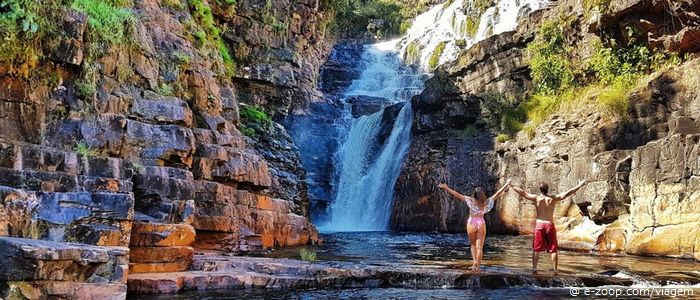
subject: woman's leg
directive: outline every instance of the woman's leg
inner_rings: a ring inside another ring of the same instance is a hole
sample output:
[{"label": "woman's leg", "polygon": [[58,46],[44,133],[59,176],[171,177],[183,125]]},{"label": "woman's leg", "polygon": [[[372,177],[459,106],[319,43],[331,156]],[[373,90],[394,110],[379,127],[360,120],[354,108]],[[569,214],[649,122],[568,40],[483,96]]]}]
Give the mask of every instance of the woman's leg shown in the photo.
[{"label": "woman's leg", "polygon": [[477,261],[476,259],[477,270],[481,265],[481,264],[483,257],[483,247],[485,239],[486,233],[486,228],[485,223],[484,225],[480,227],[477,233],[476,240]]},{"label": "woman's leg", "polygon": [[470,243],[470,249],[472,257],[472,268],[476,268],[477,253],[476,248],[477,250],[477,237],[478,231],[477,227],[472,224],[468,223],[467,226],[467,232]]}]

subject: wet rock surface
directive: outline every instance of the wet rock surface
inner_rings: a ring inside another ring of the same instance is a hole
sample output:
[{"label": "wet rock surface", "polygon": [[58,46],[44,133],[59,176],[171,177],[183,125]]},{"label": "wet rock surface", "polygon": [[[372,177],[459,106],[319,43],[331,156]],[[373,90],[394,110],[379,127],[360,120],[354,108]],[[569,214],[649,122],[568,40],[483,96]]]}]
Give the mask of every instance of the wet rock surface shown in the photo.
[{"label": "wet rock surface", "polygon": [[633,284],[672,285],[691,286],[700,282],[694,271],[694,263],[684,260],[622,256],[603,257],[579,252],[560,251],[560,274],[552,274],[548,259],[543,258],[537,275],[530,271],[530,237],[488,235],[485,247],[485,264],[480,273],[468,270],[469,262],[467,238],[462,234],[440,234],[381,232],[362,232],[357,233],[338,233],[321,236],[327,242],[314,248],[320,261],[310,262],[294,259],[299,257],[298,249],[284,249],[268,253],[266,257],[233,257],[211,252],[196,254],[191,271],[156,274],[137,274],[129,277],[129,291],[137,295],[148,294],[158,290],[181,293],[188,291],[199,292],[182,294],[191,297],[208,297],[206,290],[221,290],[230,296],[240,294],[232,290],[248,289],[248,294],[260,289],[262,294],[274,295],[274,291],[290,293],[285,297],[291,297],[304,290],[365,289],[378,289],[380,296],[388,288],[451,290],[470,289],[498,290],[507,288],[512,294],[532,286],[552,292],[558,287],[628,286]]},{"label": "wet rock surface", "polygon": [[376,288],[398,287],[415,289],[446,288],[462,289],[479,287],[493,289],[527,285],[532,285],[548,288],[555,287],[617,285],[628,286],[632,284],[632,280],[600,276],[569,276],[535,275],[523,273],[495,272],[488,271],[476,272],[464,270],[409,268],[369,267],[348,263],[311,263],[297,260],[243,257],[217,257],[197,256],[193,265],[194,271],[147,276],[133,275],[129,277],[129,292],[139,294],[158,294],[164,291],[173,293],[191,290],[235,289],[248,288],[282,289],[349,288],[367,287]]}]

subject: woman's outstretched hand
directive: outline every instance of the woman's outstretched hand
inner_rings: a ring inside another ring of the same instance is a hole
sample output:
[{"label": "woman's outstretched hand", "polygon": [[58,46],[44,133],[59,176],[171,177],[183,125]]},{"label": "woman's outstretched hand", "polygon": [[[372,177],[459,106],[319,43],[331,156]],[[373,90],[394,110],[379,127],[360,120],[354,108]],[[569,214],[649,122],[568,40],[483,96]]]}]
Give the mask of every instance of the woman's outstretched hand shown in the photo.
[{"label": "woman's outstretched hand", "polygon": [[511,185],[511,179],[507,179],[507,182],[506,180],[505,186],[506,186],[510,187]]},{"label": "woman's outstretched hand", "polygon": [[447,185],[443,183],[439,183],[441,184],[438,184],[438,188],[442,189],[446,189],[447,187]]}]

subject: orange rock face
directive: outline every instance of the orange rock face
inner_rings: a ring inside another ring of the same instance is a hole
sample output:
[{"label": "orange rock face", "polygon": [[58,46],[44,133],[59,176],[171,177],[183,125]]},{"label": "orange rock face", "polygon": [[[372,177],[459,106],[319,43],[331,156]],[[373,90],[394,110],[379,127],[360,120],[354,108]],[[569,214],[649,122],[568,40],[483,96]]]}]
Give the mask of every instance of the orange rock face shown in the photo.
[{"label": "orange rock face", "polygon": [[174,262],[186,260],[190,260],[191,261],[194,254],[193,248],[188,246],[175,246],[171,247],[130,247],[130,263],[153,263]]},{"label": "orange rock face", "polygon": [[192,262],[191,256],[189,259],[173,262],[144,263],[129,263],[129,271],[132,273],[155,273],[178,272],[188,270]]},{"label": "orange rock face", "polygon": [[194,229],[191,225],[183,224],[172,224],[150,223],[134,222],[132,230],[131,246],[160,246],[164,247],[175,246],[188,246],[194,242],[196,234]]},{"label": "orange rock face", "polygon": [[233,188],[224,184],[207,181],[198,181],[196,185],[195,200],[197,207],[193,225],[197,231],[197,241],[195,246],[199,248],[217,250],[229,250],[236,251],[246,247],[246,251],[255,250],[255,247],[267,248],[305,244],[316,242],[318,238],[316,227],[305,218],[290,212],[290,202]]}]

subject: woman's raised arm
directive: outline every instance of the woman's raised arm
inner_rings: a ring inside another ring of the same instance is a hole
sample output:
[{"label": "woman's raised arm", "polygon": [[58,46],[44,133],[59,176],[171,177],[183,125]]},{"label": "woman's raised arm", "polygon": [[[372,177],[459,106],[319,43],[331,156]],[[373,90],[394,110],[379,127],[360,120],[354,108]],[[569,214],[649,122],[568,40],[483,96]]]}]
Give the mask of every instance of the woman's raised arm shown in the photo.
[{"label": "woman's raised arm", "polygon": [[506,183],[490,198],[494,200],[492,201],[496,201],[498,197],[500,197],[505,190],[509,187],[510,187],[511,180],[509,178]]},{"label": "woman's raised arm", "polygon": [[464,201],[466,200],[466,196],[459,193],[455,191],[450,188],[445,184],[444,183],[440,183],[439,185],[438,183],[438,187],[448,192],[449,194],[458,199]]}]

